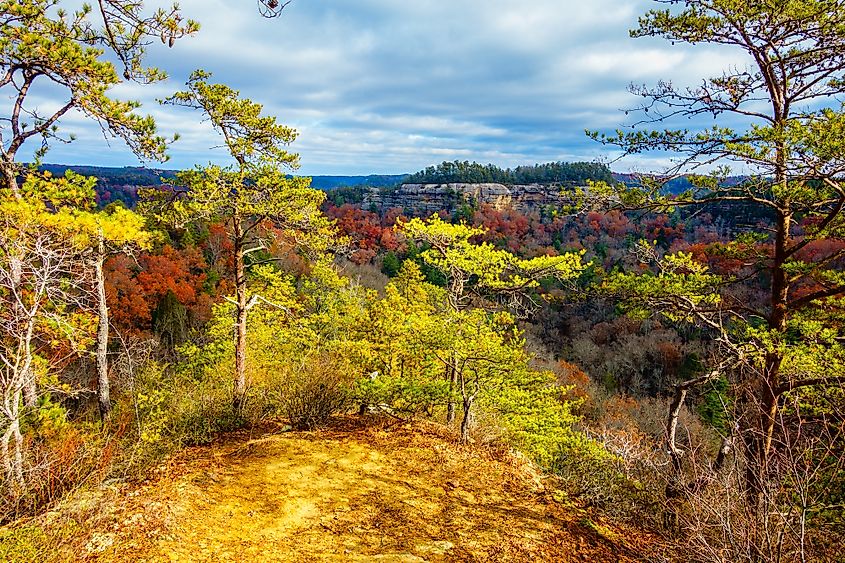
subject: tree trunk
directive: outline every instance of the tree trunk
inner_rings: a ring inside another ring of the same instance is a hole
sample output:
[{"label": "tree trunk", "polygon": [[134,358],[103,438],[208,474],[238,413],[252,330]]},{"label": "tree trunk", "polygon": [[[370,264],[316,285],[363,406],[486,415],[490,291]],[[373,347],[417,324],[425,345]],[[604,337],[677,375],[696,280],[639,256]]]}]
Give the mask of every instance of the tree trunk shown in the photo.
[{"label": "tree trunk", "polygon": [[463,416],[460,427],[461,443],[465,444],[469,442],[469,428],[471,421],[471,411],[474,399],[474,397],[468,397],[463,400]]},{"label": "tree trunk", "polygon": [[4,157],[4,162],[2,163],[4,182],[6,188],[12,191],[16,198],[20,198],[21,197],[17,179],[17,167],[13,161],[7,161]]},{"label": "tree trunk", "polygon": [[[9,417],[9,426],[0,439],[0,453],[2,459],[7,487],[13,492],[21,492],[25,487],[25,482],[23,476],[23,439],[20,429],[20,414],[18,405],[21,398],[21,391],[16,391],[6,402],[5,414]],[[14,437],[14,448],[10,448],[10,443]]]},{"label": "tree trunk", "polygon": [[235,376],[233,390],[233,406],[236,413],[242,409],[246,391],[246,347],[247,325],[247,298],[246,275],[244,260],[244,246],[242,238],[240,217],[236,216],[233,220],[234,237],[235,241],[235,266],[236,304],[235,349]]},{"label": "tree trunk", "polygon": [[23,360],[20,371],[24,402],[25,406],[29,408],[35,408],[37,404],[38,393],[37,388],[37,384],[33,367],[33,363],[32,340],[34,332],[35,318],[30,318],[27,322],[27,328],[24,339]]},{"label": "tree trunk", "polygon": [[[35,379],[35,375],[32,369],[32,357],[31,342],[34,329],[34,319],[30,318],[27,321],[27,329],[25,333],[25,337],[23,353],[24,356],[20,374],[22,380],[24,403],[27,407],[35,407],[37,403],[37,383]],[[22,260],[18,257],[10,255],[8,259],[11,276],[11,283],[19,292],[23,293],[22,283],[23,281],[23,267]],[[15,318],[22,318],[25,314],[19,301],[13,298],[11,305],[15,311]]]},{"label": "tree trunk", "polygon": [[[751,424],[745,439],[746,449],[745,491],[747,504],[754,515],[758,515],[761,507],[765,485],[768,479],[771,448],[777,415],[779,396],[776,391],[780,386],[780,370],[783,359],[782,355],[776,348],[766,353],[762,373],[756,389],[757,397],[757,404],[752,404],[757,416],[752,416]],[[787,327],[789,282],[785,266],[788,260],[788,253],[792,215],[783,209],[789,209],[788,201],[782,201],[776,219],[774,252],[771,273],[770,315],[768,319],[768,329],[783,337]],[[780,187],[781,193],[786,194],[787,179],[786,170],[786,149],[783,143],[778,143],[776,150],[776,176],[775,181]]]},{"label": "tree trunk", "polygon": [[447,412],[446,423],[449,425],[453,424],[456,418],[456,401],[454,397],[455,389],[457,385],[457,373],[453,365],[448,365],[447,370],[446,377],[449,382],[449,396],[447,406]]},{"label": "tree trunk", "polygon": [[109,340],[109,314],[107,305],[103,267],[106,256],[105,242],[101,233],[99,238],[98,251],[95,263],[98,309],[97,349],[96,353],[97,375],[97,394],[99,410],[102,420],[105,421],[109,416],[111,411],[110,390],[108,375],[108,360],[107,356]]}]

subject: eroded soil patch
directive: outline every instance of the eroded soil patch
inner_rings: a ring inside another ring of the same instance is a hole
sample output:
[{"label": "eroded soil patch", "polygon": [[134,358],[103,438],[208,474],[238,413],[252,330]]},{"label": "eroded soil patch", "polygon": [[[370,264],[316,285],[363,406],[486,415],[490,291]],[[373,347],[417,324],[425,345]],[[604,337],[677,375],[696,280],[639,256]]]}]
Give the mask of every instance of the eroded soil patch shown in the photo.
[{"label": "eroded soil patch", "polygon": [[483,449],[459,447],[434,428],[352,428],[306,433],[285,433],[191,450],[170,465],[160,478],[139,488],[114,493],[109,514],[101,514],[97,529],[87,532],[84,544],[77,538],[74,550],[79,561],[239,561],[379,561],[402,562],[437,561],[636,561],[635,547],[611,542],[583,524],[584,516],[551,501],[529,465],[511,456]]}]

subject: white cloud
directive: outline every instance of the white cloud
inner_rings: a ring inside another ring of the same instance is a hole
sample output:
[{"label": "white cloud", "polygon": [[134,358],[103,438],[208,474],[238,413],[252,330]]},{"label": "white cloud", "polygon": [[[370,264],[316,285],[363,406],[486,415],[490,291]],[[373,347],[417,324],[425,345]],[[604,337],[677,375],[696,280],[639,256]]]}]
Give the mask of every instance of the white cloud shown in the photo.
[{"label": "white cloud", "polygon": [[[651,3],[645,0],[531,0],[473,0],[433,1],[359,0],[350,3],[327,0],[295,0],[278,20],[262,20],[252,4],[225,0],[182,0],[183,11],[203,24],[199,36],[181,41],[172,49],[159,45],[151,46],[150,61],[170,73],[168,82],[151,86],[122,85],[114,89],[114,94],[144,102],[143,110],[155,116],[164,135],[180,132],[183,139],[172,146],[170,166],[183,167],[223,158],[209,148],[218,144],[208,124],[200,123],[199,115],[179,108],[161,107],[154,101],[176,91],[195,67],[212,71],[216,79],[230,84],[302,133],[292,149],[300,153],[304,173],[395,173],[413,171],[445,159],[461,158],[495,162],[504,166],[555,159],[593,159],[608,152],[584,137],[584,128],[613,129],[626,119],[618,110],[637,102],[625,90],[629,82],[652,83],[662,76],[687,84],[743,59],[714,48],[684,49],[653,40],[630,40],[628,30]],[[118,142],[105,149],[98,130],[75,118],[64,123],[80,135],[79,143],[56,147],[47,161],[131,165],[137,162]],[[648,159],[637,159],[636,166],[647,165]]]}]

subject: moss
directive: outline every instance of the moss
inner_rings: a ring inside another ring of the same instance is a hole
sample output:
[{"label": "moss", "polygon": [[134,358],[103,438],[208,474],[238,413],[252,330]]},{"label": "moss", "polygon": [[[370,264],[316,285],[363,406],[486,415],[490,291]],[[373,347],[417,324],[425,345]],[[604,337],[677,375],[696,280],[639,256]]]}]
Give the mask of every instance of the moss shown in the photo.
[{"label": "moss", "polygon": [[0,560],[8,563],[43,561],[46,548],[50,543],[50,538],[40,526],[22,526],[24,527],[0,529]]}]

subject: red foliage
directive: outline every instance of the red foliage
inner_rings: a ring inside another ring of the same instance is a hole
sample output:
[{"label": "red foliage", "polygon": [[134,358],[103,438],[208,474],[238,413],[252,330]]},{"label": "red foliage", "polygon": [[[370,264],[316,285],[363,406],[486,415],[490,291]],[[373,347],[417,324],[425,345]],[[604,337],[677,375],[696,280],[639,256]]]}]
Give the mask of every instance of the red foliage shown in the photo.
[{"label": "red foliage", "polygon": [[199,249],[193,246],[180,251],[166,244],[159,254],[142,253],[136,262],[132,257],[124,255],[115,256],[106,262],[106,291],[112,322],[120,328],[147,332],[151,329],[152,313],[162,298],[169,292],[173,292],[176,297],[189,311],[195,319],[202,320],[209,316],[212,296],[204,291],[207,264]]}]

